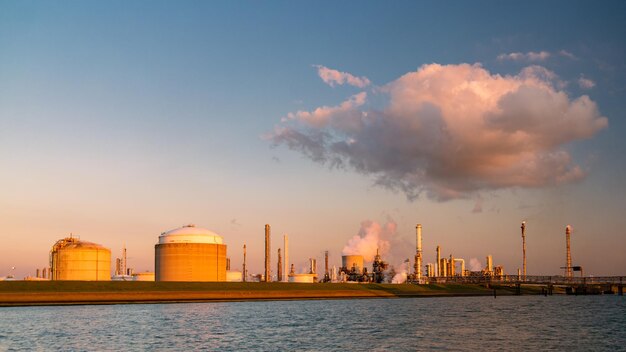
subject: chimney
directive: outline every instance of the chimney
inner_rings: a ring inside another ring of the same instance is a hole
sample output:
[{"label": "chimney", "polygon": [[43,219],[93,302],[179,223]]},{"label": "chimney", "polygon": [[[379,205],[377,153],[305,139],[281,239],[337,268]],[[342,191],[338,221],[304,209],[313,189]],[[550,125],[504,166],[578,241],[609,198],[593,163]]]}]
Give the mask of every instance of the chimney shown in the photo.
[{"label": "chimney", "polygon": [[271,232],[270,225],[266,223],[265,228],[265,282],[269,282],[271,281],[270,254],[271,247],[270,244],[270,238]]}]

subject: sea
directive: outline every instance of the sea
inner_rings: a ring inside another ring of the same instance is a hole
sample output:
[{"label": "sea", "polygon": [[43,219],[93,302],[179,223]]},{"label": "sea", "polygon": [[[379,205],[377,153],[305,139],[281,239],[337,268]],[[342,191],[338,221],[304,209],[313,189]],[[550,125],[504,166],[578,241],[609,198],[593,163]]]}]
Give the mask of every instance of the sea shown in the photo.
[{"label": "sea", "polygon": [[626,351],[626,297],[614,295],[590,296],[574,296],[541,296],[455,297],[378,299],[276,301],[64,306],[18,307],[0,308],[0,351],[431,351]]}]

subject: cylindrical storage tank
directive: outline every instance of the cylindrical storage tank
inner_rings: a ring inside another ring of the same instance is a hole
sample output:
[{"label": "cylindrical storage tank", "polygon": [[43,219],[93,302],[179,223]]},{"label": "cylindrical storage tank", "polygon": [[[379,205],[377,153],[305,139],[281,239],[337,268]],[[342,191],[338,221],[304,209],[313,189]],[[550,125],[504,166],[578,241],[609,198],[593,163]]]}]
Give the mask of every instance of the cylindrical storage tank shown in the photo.
[{"label": "cylindrical storage tank", "polygon": [[242,281],[243,276],[241,271],[227,271],[226,275],[227,277],[226,281],[229,282],[242,282],[243,280]]},{"label": "cylindrical storage tank", "polygon": [[55,243],[50,253],[50,260],[52,280],[102,281],[111,281],[111,250],[98,244],[84,241],[72,237],[68,237],[60,240]]},{"label": "cylindrical storage tank", "polygon": [[345,255],[343,256],[342,257],[342,265],[343,267],[348,269],[349,271],[354,266],[356,267],[357,271],[357,272],[361,273],[363,272],[364,264],[364,260],[362,255]]},{"label": "cylindrical storage tank", "polygon": [[155,245],[155,281],[226,281],[226,246],[223,242],[222,237],[211,231],[191,225],[187,225],[164,233],[159,236],[159,243]]},{"label": "cylindrical storage tank", "polygon": [[314,283],[314,279],[316,275],[317,274],[290,274],[288,278],[288,282],[293,283]]},{"label": "cylindrical storage tank", "polygon": [[155,281],[155,273],[153,272],[137,272],[139,273],[134,273],[132,276],[132,280],[135,281]]}]

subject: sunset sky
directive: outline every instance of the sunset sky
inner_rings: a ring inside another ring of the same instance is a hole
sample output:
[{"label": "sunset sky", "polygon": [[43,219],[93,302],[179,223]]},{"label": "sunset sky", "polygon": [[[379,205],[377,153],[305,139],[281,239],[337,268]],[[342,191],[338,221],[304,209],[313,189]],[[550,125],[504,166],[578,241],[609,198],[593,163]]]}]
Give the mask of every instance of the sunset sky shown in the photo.
[{"label": "sunset sky", "polygon": [[190,223],[222,234],[234,269],[241,269],[243,243],[247,244],[250,273],[262,272],[264,224],[272,224],[273,269],[283,233],[290,235],[290,260],[302,271],[309,257],[320,258],[329,249],[332,264],[339,265],[343,247],[362,238],[374,238],[389,263],[398,265],[414,254],[416,223],[423,224],[424,263],[432,262],[437,244],[448,255],[483,265],[488,254],[511,275],[521,268],[520,221],[527,221],[528,274],[560,274],[565,263],[565,225],[572,224],[572,261],[590,275],[623,275],[626,264],[626,12],[625,2],[558,1],[542,2],[338,2],[77,1],[0,1],[0,276],[24,277],[47,265],[51,244],[70,233],[111,248],[114,259],[126,244],[130,265],[137,271],[154,270],[154,247],[160,233]]}]

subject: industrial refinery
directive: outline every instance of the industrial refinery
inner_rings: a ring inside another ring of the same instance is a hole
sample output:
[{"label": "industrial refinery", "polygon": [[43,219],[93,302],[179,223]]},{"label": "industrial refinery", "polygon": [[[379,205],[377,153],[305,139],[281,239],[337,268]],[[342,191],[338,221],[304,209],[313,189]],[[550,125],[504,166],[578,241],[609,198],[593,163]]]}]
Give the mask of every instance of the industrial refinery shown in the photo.
[{"label": "industrial refinery", "polygon": [[[244,242],[242,270],[231,270],[231,263],[223,237],[213,231],[190,224],[161,233],[154,247],[154,272],[147,271],[137,272],[128,265],[127,251],[125,245],[119,257],[115,259],[112,273],[111,250],[101,245],[83,240],[73,235],[60,239],[53,244],[49,254],[49,266],[36,270],[35,275],[24,279],[29,280],[110,281],[210,282],[258,282],[331,283],[351,282],[358,283],[408,283],[417,284],[459,282],[475,282],[487,279],[527,281],[526,240],[527,228],[525,221],[521,223],[522,247],[522,263],[516,274],[507,274],[502,265],[495,265],[492,255],[486,253],[483,267],[477,271],[475,258],[471,270],[466,267],[466,260],[444,250],[439,244],[431,251],[424,251],[422,246],[423,224],[415,224],[415,253],[413,259],[383,258],[383,253],[377,249],[375,255],[352,250],[342,254],[340,266],[330,265],[329,250],[324,251],[324,271],[318,273],[317,258],[310,256],[306,270],[297,270],[289,255],[289,235],[283,234],[282,248],[275,248],[276,257],[275,266],[272,268],[271,225],[266,223],[263,230],[264,250],[263,273],[253,274],[249,272],[247,248]],[[568,224],[565,228],[565,252],[563,277],[571,279],[576,271],[583,275],[582,266],[572,264],[571,243],[572,227]],[[432,253],[434,261],[425,263],[424,253]]]}]

